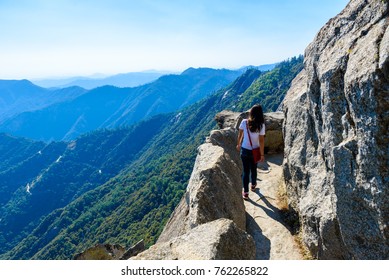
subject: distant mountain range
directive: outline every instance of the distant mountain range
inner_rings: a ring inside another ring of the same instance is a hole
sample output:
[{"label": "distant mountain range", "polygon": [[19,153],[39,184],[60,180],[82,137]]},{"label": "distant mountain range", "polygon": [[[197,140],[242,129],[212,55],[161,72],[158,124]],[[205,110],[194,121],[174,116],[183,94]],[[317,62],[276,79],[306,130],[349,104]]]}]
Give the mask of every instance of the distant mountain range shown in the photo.
[{"label": "distant mountain range", "polygon": [[[178,74],[180,73],[165,71],[159,71],[149,70],[151,71],[135,72],[123,73],[105,77],[100,77],[102,76],[97,74],[90,77],[74,77],[50,79],[36,79],[30,80],[35,84],[41,87],[48,88],[64,88],[71,87],[75,86],[84,88],[89,90],[95,88],[103,86],[128,87],[135,87],[149,83],[153,82],[162,76],[172,74]],[[236,70],[241,72],[242,73],[248,69],[253,68],[262,71],[268,71],[273,69],[278,63],[273,64],[268,64],[257,66],[250,65],[242,67]]]},{"label": "distant mountain range", "polygon": [[[215,91],[229,84],[240,75],[241,71],[235,71],[223,69],[197,68],[199,69],[190,68],[179,75],[166,75],[159,78],[154,82],[134,88],[119,88],[111,86],[106,86],[93,89],[89,91],[83,91],[79,88],[79,92],[83,94],[72,99],[60,100],[54,104],[38,110],[31,110],[24,112],[0,122],[0,131],[14,135],[45,141],[58,140],[71,140],[83,133],[103,128],[111,128],[133,124],[142,120],[158,114],[172,112],[194,103],[211,94]],[[73,91],[75,87],[62,89],[64,96],[69,95],[68,91]],[[1,96],[7,96],[5,91]],[[14,95],[19,96],[19,91]],[[45,90],[51,94],[54,92]]]},{"label": "distant mountain range", "polygon": [[170,72],[147,71],[143,72],[134,72],[128,73],[118,74],[111,76],[99,78],[93,77],[76,77],[53,79],[48,79],[32,80],[33,83],[39,86],[47,88],[61,88],[74,86],[78,86],[87,89],[92,89],[98,87],[109,85],[117,87],[134,87],[146,84],[156,80],[160,77],[164,75],[171,74],[177,74]]},{"label": "distant mountain range", "polygon": [[255,66],[251,65],[242,67],[237,70],[239,70],[243,72],[249,69],[254,69],[262,71],[269,71],[274,69],[279,63],[274,63],[272,64],[266,64],[258,66]]},{"label": "distant mountain range", "polygon": [[87,92],[85,89],[78,87],[73,87],[62,89],[57,89],[49,90],[36,85],[27,80],[0,80],[0,124],[6,119],[14,116],[20,113],[28,111],[33,111],[41,109],[56,103],[69,101],[78,97]]}]

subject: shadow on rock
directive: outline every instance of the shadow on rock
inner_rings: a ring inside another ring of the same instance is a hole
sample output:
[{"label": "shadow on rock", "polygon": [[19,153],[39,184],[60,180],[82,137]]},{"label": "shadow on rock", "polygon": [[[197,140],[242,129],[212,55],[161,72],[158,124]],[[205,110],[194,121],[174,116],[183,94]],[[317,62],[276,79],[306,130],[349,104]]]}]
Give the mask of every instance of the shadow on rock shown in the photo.
[{"label": "shadow on rock", "polygon": [[296,234],[299,228],[298,215],[291,213],[288,211],[282,211],[270,203],[266,196],[262,195],[258,189],[255,192],[264,203],[266,207],[250,199],[249,201],[255,206],[261,208],[265,212],[267,216],[278,222],[288,229],[292,235]]},{"label": "shadow on rock", "polygon": [[255,259],[260,260],[268,260],[270,259],[270,255],[271,243],[269,239],[262,234],[262,230],[261,229],[258,225],[255,220],[255,217],[252,217],[250,214],[246,213],[247,228],[247,232],[254,238],[256,246],[256,254]]}]

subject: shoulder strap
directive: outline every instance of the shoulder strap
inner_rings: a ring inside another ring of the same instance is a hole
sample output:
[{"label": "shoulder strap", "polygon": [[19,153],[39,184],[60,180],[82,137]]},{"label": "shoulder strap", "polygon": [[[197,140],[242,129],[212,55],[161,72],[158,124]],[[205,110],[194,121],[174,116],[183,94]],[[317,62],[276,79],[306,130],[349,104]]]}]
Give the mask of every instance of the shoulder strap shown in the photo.
[{"label": "shoulder strap", "polygon": [[246,122],[247,135],[248,134],[250,144],[252,149],[253,149],[253,147],[250,135],[250,131],[248,125],[248,119]]}]

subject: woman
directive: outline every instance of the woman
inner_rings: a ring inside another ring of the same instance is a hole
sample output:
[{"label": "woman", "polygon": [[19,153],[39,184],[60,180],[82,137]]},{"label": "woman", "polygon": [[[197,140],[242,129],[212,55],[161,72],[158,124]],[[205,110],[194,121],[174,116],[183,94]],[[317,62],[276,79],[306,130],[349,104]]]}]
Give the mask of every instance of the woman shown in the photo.
[{"label": "woman", "polygon": [[257,165],[254,161],[252,150],[256,148],[260,147],[261,157],[260,162],[263,162],[265,160],[264,155],[264,145],[265,127],[263,111],[261,105],[254,105],[249,112],[249,118],[242,120],[239,129],[238,143],[236,147],[240,153],[243,165],[243,173],[242,177],[243,183],[243,191],[242,193],[243,199],[247,200],[249,196],[249,181],[251,176],[251,190],[255,191],[256,187],[257,175]]}]

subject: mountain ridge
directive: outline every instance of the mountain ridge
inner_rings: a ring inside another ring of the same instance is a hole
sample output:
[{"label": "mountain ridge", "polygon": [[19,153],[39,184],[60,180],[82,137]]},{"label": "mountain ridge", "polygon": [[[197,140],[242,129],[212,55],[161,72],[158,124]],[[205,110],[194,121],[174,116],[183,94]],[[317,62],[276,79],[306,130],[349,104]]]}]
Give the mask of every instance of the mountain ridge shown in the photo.
[{"label": "mountain ridge", "polygon": [[84,89],[77,87],[64,88],[64,89],[49,90],[38,86],[29,81],[24,79],[25,80],[0,80],[0,124],[4,122],[5,120],[24,112],[34,110],[38,110],[57,103],[65,102],[76,98],[86,92]]},{"label": "mountain ridge", "polygon": [[[119,87],[135,87],[152,82],[162,76],[172,74],[178,74],[178,71],[166,71],[150,70],[148,71],[121,73],[107,76],[98,74],[88,77],[76,77],[44,79],[31,79],[32,82],[37,85],[44,88],[61,88],[74,86],[78,86],[89,90],[100,86],[109,85]],[[262,71],[268,71],[273,69],[278,63],[268,64],[257,66],[252,65],[243,67],[236,69],[228,69],[230,70],[244,72],[248,69],[253,68]],[[200,67],[202,68],[215,69],[210,67]],[[183,71],[184,72],[193,67],[191,67]]]},{"label": "mountain ridge", "polygon": [[166,75],[149,84],[134,88],[119,88],[111,86],[106,86],[93,89],[72,100],[66,102],[58,103],[34,112],[26,112],[5,121],[0,126],[0,131],[16,135],[44,141],[59,140],[70,140],[85,132],[101,128],[113,128],[124,125],[130,125],[144,119],[160,113],[172,112],[191,104],[231,82],[240,75],[240,71],[220,70],[205,68],[196,69],[192,68],[180,75]]}]

